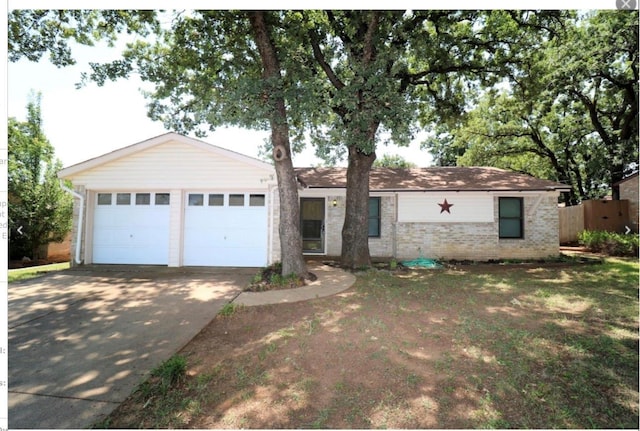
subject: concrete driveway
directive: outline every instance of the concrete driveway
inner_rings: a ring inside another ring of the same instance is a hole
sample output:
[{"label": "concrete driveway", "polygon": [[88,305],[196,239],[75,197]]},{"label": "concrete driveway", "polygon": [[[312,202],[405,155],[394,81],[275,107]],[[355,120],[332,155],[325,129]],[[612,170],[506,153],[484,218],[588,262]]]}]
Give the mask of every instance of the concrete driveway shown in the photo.
[{"label": "concrete driveway", "polygon": [[10,285],[8,291],[9,394],[8,399],[9,428],[51,429],[70,428],[86,428],[109,413],[132,392],[150,370],[174,354],[187,343],[229,302],[248,284],[257,269],[216,268],[116,267],[97,266],[79,270],[73,269]]}]

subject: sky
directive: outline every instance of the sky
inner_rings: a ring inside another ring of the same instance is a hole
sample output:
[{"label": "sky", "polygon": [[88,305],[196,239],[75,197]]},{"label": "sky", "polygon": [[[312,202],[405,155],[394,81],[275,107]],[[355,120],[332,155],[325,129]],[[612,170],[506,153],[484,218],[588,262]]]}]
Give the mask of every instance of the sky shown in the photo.
[{"label": "sky", "polygon": [[[93,47],[73,46],[73,55],[77,62],[75,66],[60,68],[53,66],[45,55],[37,64],[24,59],[16,63],[7,63],[7,115],[23,121],[26,116],[26,108],[31,92],[40,92],[42,96],[41,108],[44,132],[54,147],[56,154],[65,167],[153,137],[168,132],[161,123],[150,120],[147,116],[146,105],[147,101],[139,89],[145,84],[135,77],[106,83],[102,88],[91,82],[81,89],[76,89],[75,84],[80,81],[81,73],[89,71],[88,61],[104,62],[118,58],[121,50],[103,44]],[[269,133],[236,128],[220,128],[201,140],[212,144],[254,157],[258,157],[258,150]],[[113,8],[152,7],[170,8],[178,2],[160,1],[121,0],[82,2],[75,0],[15,0],[7,2],[9,7],[35,8],[39,7],[60,8],[108,5]],[[420,149],[420,142],[426,138],[426,133],[420,133],[408,148],[393,146],[379,146],[377,153],[379,158],[385,154],[398,154],[419,166],[428,166],[432,164],[432,159],[427,151]],[[474,2],[459,0],[450,0],[446,7],[518,8],[518,2],[497,0]],[[587,7],[615,8],[615,0],[582,1],[568,0],[562,3],[564,7]],[[294,157],[294,166],[314,166],[322,162],[314,156],[312,145],[307,145],[306,151]],[[184,0],[178,4],[181,8],[202,5],[210,6],[217,3],[210,1]],[[522,4],[526,7],[556,7],[556,3],[546,0]],[[241,0],[234,2],[234,7],[250,6],[251,2]],[[315,7],[330,8],[333,0],[328,0]],[[280,7],[287,8],[287,1],[268,3]],[[417,1],[423,7],[441,2]],[[416,2],[409,0],[408,7],[415,6]],[[338,3],[334,6],[344,7],[344,3]],[[360,2],[353,2],[356,8]]]}]

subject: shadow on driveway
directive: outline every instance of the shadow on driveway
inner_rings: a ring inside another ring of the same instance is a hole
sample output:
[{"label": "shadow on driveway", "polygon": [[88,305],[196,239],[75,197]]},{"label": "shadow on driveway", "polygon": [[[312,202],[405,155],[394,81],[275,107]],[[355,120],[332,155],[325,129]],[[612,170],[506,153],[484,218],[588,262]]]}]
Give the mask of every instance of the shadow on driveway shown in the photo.
[{"label": "shadow on driveway", "polygon": [[182,347],[213,319],[220,309],[239,294],[258,270],[247,268],[188,268],[95,266],[48,274],[39,278],[11,284],[8,289],[9,393],[9,428],[53,429],[68,428],[86,428],[109,413],[133,391],[147,373]]}]

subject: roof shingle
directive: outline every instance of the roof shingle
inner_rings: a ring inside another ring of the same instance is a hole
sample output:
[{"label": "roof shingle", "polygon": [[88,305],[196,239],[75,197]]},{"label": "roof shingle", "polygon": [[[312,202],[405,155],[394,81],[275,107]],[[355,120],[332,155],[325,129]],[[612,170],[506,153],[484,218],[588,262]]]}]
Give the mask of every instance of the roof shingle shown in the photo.
[{"label": "roof shingle", "polygon": [[[569,186],[555,182],[536,178],[528,175],[491,167],[431,167],[410,169],[398,168],[372,168],[370,175],[370,191],[530,191],[569,190]],[[306,188],[346,188],[346,168],[295,168],[296,174],[301,185]]]}]

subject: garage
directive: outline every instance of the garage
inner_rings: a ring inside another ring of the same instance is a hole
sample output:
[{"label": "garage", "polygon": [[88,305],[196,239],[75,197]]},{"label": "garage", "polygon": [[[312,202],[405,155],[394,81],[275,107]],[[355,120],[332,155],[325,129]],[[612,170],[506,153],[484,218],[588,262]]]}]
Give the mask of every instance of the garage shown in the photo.
[{"label": "garage", "polygon": [[72,250],[75,264],[113,264],[185,266],[256,267],[272,264],[279,256],[277,225],[274,221],[277,207],[277,178],[272,164],[192,138],[170,132],[117,150],[62,169],[57,176],[73,186],[67,190],[74,196],[74,220],[72,236]]},{"label": "garage", "polygon": [[100,264],[151,264],[164,265],[168,264],[170,210],[170,194],[162,192],[98,192],[96,196],[94,215],[93,244],[93,262]]},{"label": "garage", "polygon": [[184,244],[183,265],[188,266],[226,266],[249,267],[264,266],[267,261],[267,224],[266,197],[264,193],[230,193],[208,192],[189,192],[185,200],[184,235]]}]

